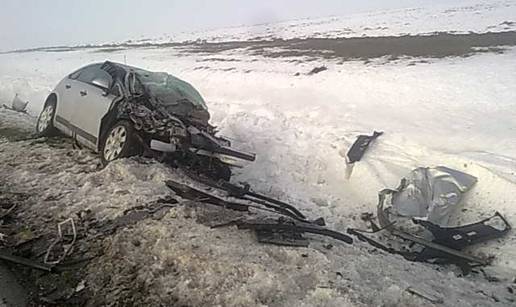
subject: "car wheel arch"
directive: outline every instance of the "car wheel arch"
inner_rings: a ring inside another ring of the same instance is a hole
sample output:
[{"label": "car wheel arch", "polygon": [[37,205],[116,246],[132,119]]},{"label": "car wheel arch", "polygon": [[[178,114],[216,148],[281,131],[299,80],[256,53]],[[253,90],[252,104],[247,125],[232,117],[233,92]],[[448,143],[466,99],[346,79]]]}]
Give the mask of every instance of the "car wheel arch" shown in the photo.
[{"label": "car wheel arch", "polygon": [[54,93],[49,94],[46,99],[44,105],[44,107],[48,105],[50,103],[54,103],[56,107],[57,105],[58,97],[56,93],[52,92]]},{"label": "car wheel arch", "polygon": [[58,96],[55,92],[51,92],[47,97],[43,106],[44,109],[48,104],[53,103],[55,108],[53,122],[55,122],[57,113],[58,115]]},{"label": "car wheel arch", "polygon": [[129,120],[129,118],[120,114],[119,115],[118,109],[117,107],[113,107],[103,116],[101,120],[97,144],[97,151],[100,151],[101,144],[101,140],[103,139],[110,128],[113,125],[120,120],[124,119]]}]

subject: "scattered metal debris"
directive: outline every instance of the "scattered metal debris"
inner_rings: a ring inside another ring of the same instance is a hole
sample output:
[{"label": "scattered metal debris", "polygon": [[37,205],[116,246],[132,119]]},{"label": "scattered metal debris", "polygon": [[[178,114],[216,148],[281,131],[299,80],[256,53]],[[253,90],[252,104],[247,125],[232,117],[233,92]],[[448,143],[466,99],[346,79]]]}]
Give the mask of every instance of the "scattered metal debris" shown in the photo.
[{"label": "scattered metal debris", "polygon": [[[485,259],[465,253],[461,251],[465,247],[491,239],[502,237],[510,231],[511,227],[505,218],[498,212],[493,216],[472,224],[454,227],[447,226],[451,216],[461,201],[463,193],[469,190],[477,181],[475,177],[443,166],[434,168],[418,168],[411,172],[407,178],[402,179],[400,186],[396,190],[387,189],[380,191],[377,212],[380,227],[374,223],[372,214],[362,214],[363,220],[370,222],[372,231],[367,231],[356,229],[348,229],[348,233],[357,237],[375,247],[390,253],[401,255],[408,260],[415,261],[422,261],[441,260],[459,265],[465,273],[470,271],[471,264],[480,265],[488,265],[492,259]],[[373,234],[387,229],[391,234],[411,243],[405,250],[400,250],[387,246],[368,236],[364,233]],[[412,248],[414,244],[424,247],[418,250]],[[424,233],[422,236],[415,233]]]},{"label": "scattered metal debris", "polygon": [[[222,190],[229,194],[228,196],[260,204],[269,208],[276,209],[283,212],[289,211],[288,215],[293,215],[297,218],[304,220],[307,218],[294,206],[282,201],[252,191],[249,184],[245,183],[239,186],[223,180],[215,181],[212,179],[201,175],[197,175],[191,172],[185,172],[189,177],[198,182],[200,182],[213,188]],[[320,218],[312,221],[321,226],[325,226],[324,219]]]},{"label": "scattered metal debris", "polygon": [[[196,200],[238,211],[249,211],[249,208],[270,212],[286,216],[299,221],[310,223],[303,215],[300,215],[299,211],[292,206],[287,204],[288,205],[276,204],[282,202],[278,201],[276,203],[260,199],[253,199],[249,198],[241,199],[233,196],[234,200],[228,200],[193,186],[170,180],[169,180],[164,183],[180,197],[192,200]],[[220,192],[225,193],[227,197],[233,197],[226,190],[219,188]],[[322,219],[317,219],[318,223],[320,223]]]},{"label": "scattered metal debris", "polygon": [[206,181],[209,179],[204,179],[203,182],[222,193],[226,194],[226,196],[218,196],[213,193],[187,184],[170,180],[166,181],[166,185],[174,191],[179,196],[186,199],[200,201],[222,207],[239,211],[249,211],[250,208],[280,215],[281,217],[274,219],[266,217],[254,220],[243,220],[241,219],[218,225],[214,225],[215,228],[224,226],[235,225],[240,229],[252,229],[256,232],[259,242],[293,246],[307,246],[308,242],[302,235],[305,233],[312,233],[331,237],[349,244],[353,242],[352,238],[345,234],[334,231],[323,227],[325,224],[324,219],[320,218],[310,221],[293,206],[278,200],[256,193],[252,192],[248,184],[241,187],[225,182],[221,181],[217,183]]},{"label": "scattered metal debris", "polygon": [[353,244],[353,239],[349,236],[345,234],[325,228],[321,226],[287,219],[286,218],[270,219],[264,218],[266,219],[250,220],[238,220],[223,224],[214,226],[211,228],[216,228],[235,225],[240,229],[251,229],[255,231],[258,237],[259,242],[266,243],[270,243],[279,245],[298,246],[308,246],[308,242],[301,236],[305,233],[311,233],[330,237],[348,244]]},{"label": "scattered metal debris", "polygon": [[25,258],[9,254],[4,252],[0,250],[0,259],[3,260],[13,263],[14,263],[30,267],[36,269],[48,272],[52,272],[54,268],[54,266],[43,263],[36,262],[32,260]]},{"label": "scattered metal debris", "polygon": [[[74,245],[76,241],[77,233],[74,221],[72,218],[70,218],[62,222],[58,223],[57,227],[58,229],[58,236],[51,244],[48,248],[44,258],[44,263],[53,265],[58,264],[68,255],[70,254]],[[63,250],[60,256],[56,257],[51,261],[51,255],[55,247],[58,243],[62,243],[61,246]],[[70,225],[69,230],[71,230],[71,234],[63,232],[64,225],[68,224]],[[71,241],[65,242],[68,238],[64,238],[72,235]]]}]

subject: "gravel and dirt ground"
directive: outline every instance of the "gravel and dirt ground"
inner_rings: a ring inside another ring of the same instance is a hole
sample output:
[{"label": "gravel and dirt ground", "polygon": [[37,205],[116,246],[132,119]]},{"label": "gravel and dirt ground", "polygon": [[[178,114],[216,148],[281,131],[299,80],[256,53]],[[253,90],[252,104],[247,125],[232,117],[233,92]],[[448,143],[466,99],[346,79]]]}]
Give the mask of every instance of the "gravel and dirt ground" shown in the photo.
[{"label": "gravel and dirt ground", "polygon": [[[41,262],[50,243],[56,238],[56,224],[72,217],[77,228],[78,236],[71,253],[63,262],[58,271],[48,273],[17,265],[9,265],[25,288],[31,305],[66,305],[70,304],[123,306],[132,305],[199,306],[372,306],[431,306],[431,302],[405,291],[409,287],[414,287],[444,300],[445,306],[506,306],[514,303],[513,286],[507,275],[496,282],[489,282],[480,273],[462,277],[455,268],[408,262],[400,257],[386,254],[358,241],[352,246],[314,236],[308,249],[258,244],[251,233],[231,227],[211,229],[210,225],[234,219],[237,214],[229,210],[181,200],[178,205],[170,201],[174,196],[163,183],[165,179],[188,180],[180,172],[153,161],[138,158],[113,162],[107,168],[101,168],[99,160],[93,153],[76,147],[70,140],[58,137],[50,139],[34,138],[32,134],[34,119],[28,115],[2,109],[0,113],[1,122],[0,147],[1,172],[0,186],[2,208],[17,205],[1,230],[8,235],[5,245],[10,252]],[[158,203],[172,203],[158,212],[151,211]],[[332,225],[343,232],[345,225]]]}]

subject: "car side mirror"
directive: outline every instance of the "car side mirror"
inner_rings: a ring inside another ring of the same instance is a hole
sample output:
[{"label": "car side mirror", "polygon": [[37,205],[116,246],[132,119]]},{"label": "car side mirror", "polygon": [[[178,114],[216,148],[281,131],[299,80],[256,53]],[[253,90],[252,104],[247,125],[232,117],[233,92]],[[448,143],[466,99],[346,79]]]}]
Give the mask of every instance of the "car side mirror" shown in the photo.
[{"label": "car side mirror", "polygon": [[102,88],[103,89],[105,89],[107,91],[109,88],[109,81],[107,79],[97,78],[91,81],[92,84]]}]

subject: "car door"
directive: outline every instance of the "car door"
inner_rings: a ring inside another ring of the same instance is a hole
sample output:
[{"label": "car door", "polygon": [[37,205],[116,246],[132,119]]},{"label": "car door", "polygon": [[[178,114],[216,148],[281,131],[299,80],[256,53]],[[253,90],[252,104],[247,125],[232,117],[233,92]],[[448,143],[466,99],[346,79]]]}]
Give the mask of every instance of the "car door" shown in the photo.
[{"label": "car door", "polygon": [[84,70],[78,77],[77,96],[75,107],[75,111],[72,116],[72,122],[76,129],[76,139],[82,143],[93,149],[97,149],[101,120],[108,111],[115,96],[109,93],[109,89],[112,84],[112,77],[105,71],[101,69],[101,64],[93,65]]},{"label": "car door", "polygon": [[79,94],[79,90],[81,83],[77,81],[78,76],[86,69],[92,65],[81,68],[74,72],[63,79],[56,87],[55,92],[57,92],[59,96],[56,111],[56,125],[59,129],[67,134],[72,136],[74,135],[74,131],[72,123],[72,116],[76,109],[77,98]]}]

